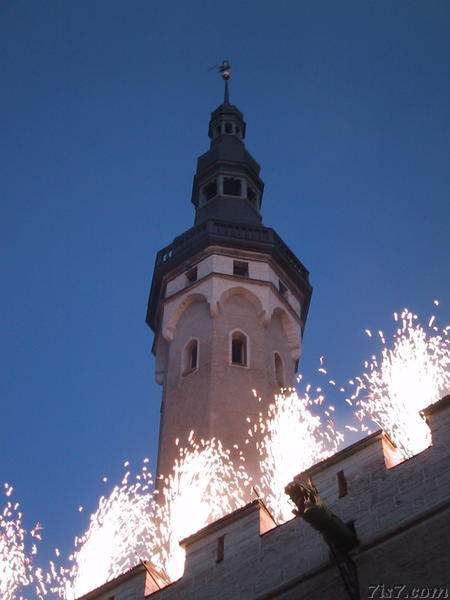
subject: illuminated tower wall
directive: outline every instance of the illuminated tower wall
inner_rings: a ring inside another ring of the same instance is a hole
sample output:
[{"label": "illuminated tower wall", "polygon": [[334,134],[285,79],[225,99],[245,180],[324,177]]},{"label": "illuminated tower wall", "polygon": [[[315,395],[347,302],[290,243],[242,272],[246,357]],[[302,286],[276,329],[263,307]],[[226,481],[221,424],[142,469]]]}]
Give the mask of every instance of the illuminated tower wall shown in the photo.
[{"label": "illuminated tower wall", "polygon": [[[212,113],[209,125],[210,149],[199,158],[193,184],[192,201],[195,208],[195,225],[157,254],[146,321],[155,333],[153,349],[156,359],[156,381],[163,386],[157,475],[170,473],[177,452],[175,438],[184,446],[192,429],[197,439],[217,438],[231,451],[236,443],[244,452],[247,471],[257,479],[259,472],[254,444],[246,445],[249,416],[255,418],[281,388],[292,386],[301,350],[301,341],[312,290],[308,278],[308,271],[272,229],[264,226],[260,214],[264,185],[259,177],[260,167],[246,149],[243,141],[246,128],[242,113],[229,102],[226,94],[225,101]],[[259,404],[252,390],[263,400]]]}]

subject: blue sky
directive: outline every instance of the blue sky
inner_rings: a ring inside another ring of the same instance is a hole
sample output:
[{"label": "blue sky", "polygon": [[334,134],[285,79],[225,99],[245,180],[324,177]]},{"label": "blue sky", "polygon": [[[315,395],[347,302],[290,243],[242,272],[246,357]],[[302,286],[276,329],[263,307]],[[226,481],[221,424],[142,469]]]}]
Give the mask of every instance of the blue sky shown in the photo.
[{"label": "blue sky", "polygon": [[[39,520],[44,526],[43,558],[54,545],[69,553],[75,535],[85,530],[87,515],[75,512],[79,504],[93,511],[98,497],[108,489],[100,480],[103,474],[118,482],[123,460],[155,459],[161,389],[153,381],[152,335],[144,322],[155,253],[194,223],[190,195],[196,158],[208,148],[207,128],[210,112],[221,102],[222,81],[207,68],[225,58],[232,62],[231,100],[246,114],[247,147],[261,165],[264,183],[263,220],[277,231],[308,268],[314,289],[300,368],[307,380],[315,379],[319,356],[325,355],[333,377],[341,382],[359,373],[374,347],[363,333],[365,328],[390,330],[392,312],[407,306],[428,320],[434,298],[448,299],[448,140],[448,2],[434,0],[246,1],[215,2],[80,0],[76,2],[4,0],[0,4],[0,69],[2,73],[0,171],[1,358],[0,479],[13,485],[29,526]],[[450,314],[445,301],[439,312],[442,324]]]}]

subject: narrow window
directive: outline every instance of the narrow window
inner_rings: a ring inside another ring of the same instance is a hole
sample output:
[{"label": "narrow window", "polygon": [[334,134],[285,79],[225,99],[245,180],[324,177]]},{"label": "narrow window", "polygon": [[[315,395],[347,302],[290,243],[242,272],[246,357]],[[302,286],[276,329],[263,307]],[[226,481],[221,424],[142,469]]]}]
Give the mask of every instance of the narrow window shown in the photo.
[{"label": "narrow window", "polygon": [[225,133],[228,134],[232,134],[232,124],[230,123],[225,123]]},{"label": "narrow window", "polygon": [[233,261],[233,274],[236,275],[244,277],[248,277],[249,275],[249,267],[248,262],[238,261]]},{"label": "narrow window", "polygon": [[222,562],[224,558],[224,535],[223,535],[218,538],[217,543],[217,552],[216,563]]},{"label": "narrow window", "polygon": [[205,201],[207,201],[211,199],[217,195],[217,181],[213,180],[203,187],[203,193]]},{"label": "narrow window", "polygon": [[235,332],[232,334],[231,345],[231,360],[232,364],[247,366],[247,338],[243,333],[239,332]]},{"label": "narrow window", "polygon": [[241,196],[241,180],[229,177],[225,177],[223,184],[223,193],[226,195]]},{"label": "narrow window", "polygon": [[339,492],[339,498],[343,497],[348,494],[347,493],[347,481],[343,470],[342,470],[337,473],[338,486]]},{"label": "narrow window", "polygon": [[279,292],[284,296],[287,292],[287,287],[285,286],[281,280],[279,280]]},{"label": "narrow window", "polygon": [[187,374],[194,370],[198,368],[198,340],[194,339],[189,342],[186,346],[183,355],[183,375]]},{"label": "narrow window", "polygon": [[284,377],[284,372],[283,365],[281,357],[276,351],[274,354],[274,362],[275,376],[276,382],[279,387],[283,387],[285,386]]},{"label": "narrow window", "polygon": [[197,279],[197,267],[193,267],[193,268],[186,272],[186,277],[188,282],[191,283],[195,282]]},{"label": "narrow window", "polygon": [[193,369],[197,368],[197,363],[198,345],[196,339],[193,344],[190,346],[189,357],[189,369]]},{"label": "narrow window", "polygon": [[221,133],[220,126],[217,126],[216,129],[216,134],[217,136],[221,135]]}]

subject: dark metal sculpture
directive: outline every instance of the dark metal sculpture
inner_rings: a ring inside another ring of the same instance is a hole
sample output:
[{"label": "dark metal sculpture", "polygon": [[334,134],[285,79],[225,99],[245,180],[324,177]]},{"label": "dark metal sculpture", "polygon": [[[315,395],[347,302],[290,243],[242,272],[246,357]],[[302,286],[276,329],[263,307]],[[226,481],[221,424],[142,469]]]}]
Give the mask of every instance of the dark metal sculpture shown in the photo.
[{"label": "dark metal sculpture", "polygon": [[211,70],[217,68],[223,79],[225,83],[224,98],[224,104],[229,104],[229,96],[228,81],[232,75],[230,73],[231,65],[228,60],[223,60],[222,63],[213,66],[208,69]]},{"label": "dark metal sculpture", "polygon": [[322,502],[317,489],[311,481],[305,482],[295,480],[286,486],[285,491],[297,507],[293,512],[298,516],[304,519],[308,524],[321,533],[329,547],[334,560],[337,565],[350,600],[360,600],[359,587],[356,565],[347,552],[359,545],[354,529],[347,525]]}]

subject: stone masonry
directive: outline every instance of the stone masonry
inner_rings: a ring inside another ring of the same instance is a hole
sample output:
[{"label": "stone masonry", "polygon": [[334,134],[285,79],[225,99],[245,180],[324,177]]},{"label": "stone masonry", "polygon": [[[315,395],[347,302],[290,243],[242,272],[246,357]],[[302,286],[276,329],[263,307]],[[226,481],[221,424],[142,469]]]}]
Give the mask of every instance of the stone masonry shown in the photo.
[{"label": "stone masonry", "polygon": [[[346,523],[353,523],[359,542],[352,554],[358,573],[361,598],[448,598],[450,593],[449,512],[450,477],[448,440],[450,417],[450,395],[424,411],[432,433],[432,445],[421,453],[391,468],[394,448],[384,433],[378,431],[316,465],[300,475],[302,479],[310,477],[327,506]],[[274,598],[286,600],[348,600],[337,568],[331,560],[328,547],[321,536],[299,517],[277,527],[262,502],[257,500],[197,532],[182,542],[186,552],[185,572],[182,579],[146,596],[152,600],[266,600]],[[108,584],[109,596],[102,594],[101,588],[82,600],[142,600],[142,588],[121,592],[121,577]],[[346,493],[339,498],[338,472],[343,472],[347,485]],[[389,586],[395,586],[389,597]]]}]

